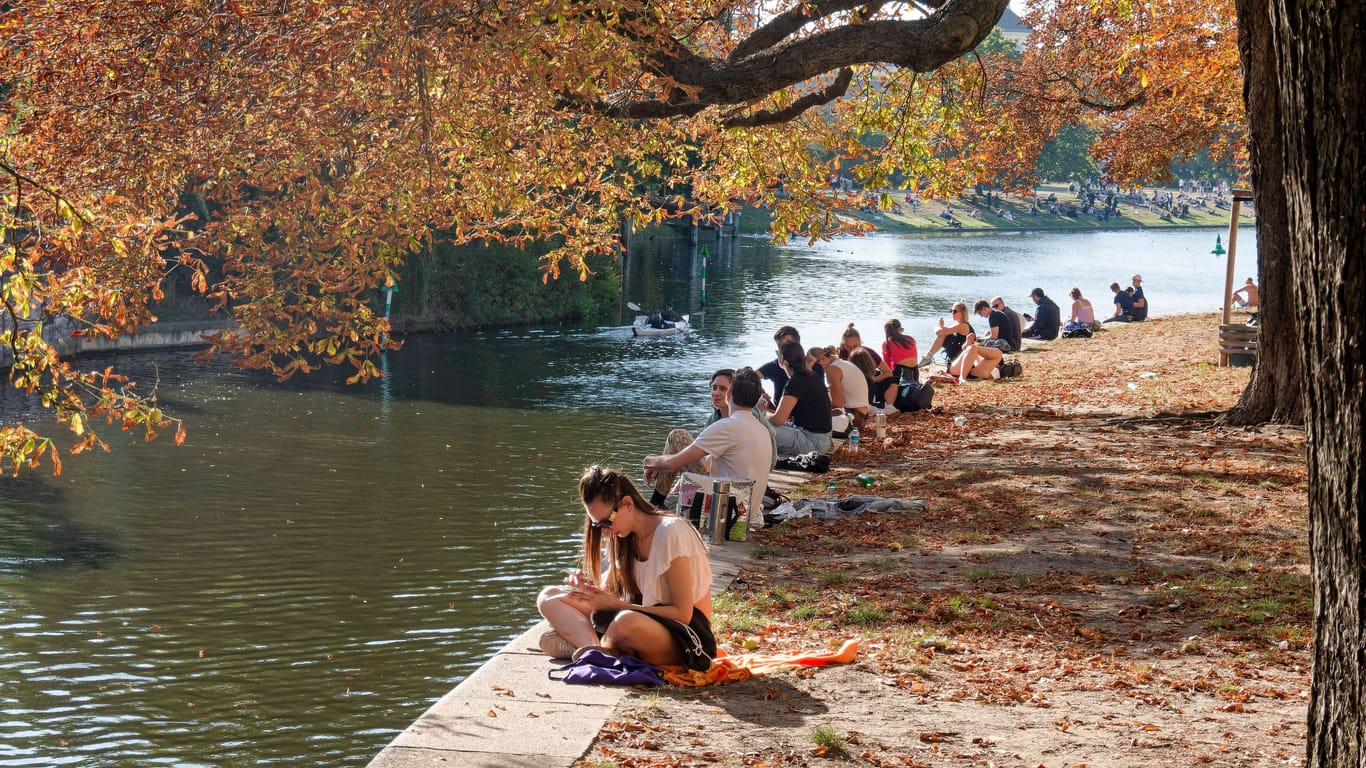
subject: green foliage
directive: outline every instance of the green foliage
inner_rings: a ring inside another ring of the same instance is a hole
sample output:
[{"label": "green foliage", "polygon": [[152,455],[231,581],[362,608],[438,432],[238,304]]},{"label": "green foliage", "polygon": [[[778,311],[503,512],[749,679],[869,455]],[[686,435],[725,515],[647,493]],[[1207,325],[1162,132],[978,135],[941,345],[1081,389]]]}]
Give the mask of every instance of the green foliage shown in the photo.
[{"label": "green foliage", "polygon": [[[615,305],[619,292],[618,269],[615,262],[594,263],[594,272],[581,281],[567,275],[557,279],[544,280],[540,268],[542,255],[552,249],[552,245],[529,246],[526,250],[502,244],[475,244],[459,246],[438,242],[428,252],[410,261],[409,270],[427,276],[412,293],[419,295],[425,290],[429,299],[416,305],[402,304],[405,317],[420,317],[429,312],[445,330],[460,330],[491,326],[604,317]],[[403,296],[407,286],[401,282],[397,298]]]},{"label": "green foliage", "polygon": [[1063,127],[1052,140],[1045,144],[1036,164],[1036,172],[1039,178],[1057,180],[1074,180],[1079,181],[1097,176],[1100,170],[1091,154],[1091,148],[1099,134],[1095,129],[1083,125],[1071,124]]}]

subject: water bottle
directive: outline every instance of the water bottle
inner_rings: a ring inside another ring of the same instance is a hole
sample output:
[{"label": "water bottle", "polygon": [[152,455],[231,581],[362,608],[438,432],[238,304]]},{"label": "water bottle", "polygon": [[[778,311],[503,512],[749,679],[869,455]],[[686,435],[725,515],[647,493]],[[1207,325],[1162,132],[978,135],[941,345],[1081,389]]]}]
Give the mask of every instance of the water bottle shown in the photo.
[{"label": "water bottle", "polygon": [[876,438],[880,441],[886,438],[887,434],[886,414],[884,409],[878,408],[876,415]]},{"label": "water bottle", "polygon": [[857,427],[853,427],[850,432],[848,437],[849,451],[851,453],[856,453],[859,451],[860,443],[860,435]]},{"label": "water bottle", "polygon": [[837,512],[836,485],[834,481],[830,481],[827,487],[824,515],[824,522],[828,525],[835,522]]}]

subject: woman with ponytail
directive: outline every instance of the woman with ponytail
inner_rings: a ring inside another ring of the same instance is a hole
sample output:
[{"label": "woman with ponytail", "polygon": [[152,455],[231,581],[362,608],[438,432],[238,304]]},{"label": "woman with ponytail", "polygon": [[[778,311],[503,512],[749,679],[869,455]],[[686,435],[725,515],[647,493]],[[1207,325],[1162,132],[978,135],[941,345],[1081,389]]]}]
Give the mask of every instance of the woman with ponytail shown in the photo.
[{"label": "woman with ponytail", "polygon": [[[689,520],[661,512],[648,503],[623,472],[594,465],[584,471],[578,487],[586,515],[583,532],[582,569],[569,574],[563,584],[544,588],[537,600],[538,609],[553,629],[541,637],[541,650],[554,657],[572,657],[585,648],[597,648],[611,653],[631,655],[658,666],[671,665],[706,671],[717,648],[710,624],[712,574],[705,544]],[[605,565],[602,558],[604,544],[608,553]]]}]

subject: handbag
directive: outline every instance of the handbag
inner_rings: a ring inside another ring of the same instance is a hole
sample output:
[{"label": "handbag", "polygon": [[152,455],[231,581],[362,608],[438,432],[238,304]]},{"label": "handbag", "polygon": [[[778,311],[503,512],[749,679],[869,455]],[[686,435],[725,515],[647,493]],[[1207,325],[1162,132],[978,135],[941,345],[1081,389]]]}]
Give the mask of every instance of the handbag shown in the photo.
[{"label": "handbag", "polygon": [[636,657],[627,655],[618,656],[593,648],[584,650],[575,661],[568,665],[547,671],[548,678],[571,684],[591,684],[661,686],[665,683],[657,667]]}]

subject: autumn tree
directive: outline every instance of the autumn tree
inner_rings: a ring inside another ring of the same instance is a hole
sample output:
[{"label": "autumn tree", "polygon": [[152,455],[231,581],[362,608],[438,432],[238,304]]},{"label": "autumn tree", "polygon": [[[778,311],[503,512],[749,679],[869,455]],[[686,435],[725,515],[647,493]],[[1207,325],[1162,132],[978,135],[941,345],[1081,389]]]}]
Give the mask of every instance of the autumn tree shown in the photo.
[{"label": "autumn tree", "polygon": [[[558,239],[543,268],[585,270],[613,251],[618,216],[656,221],[669,201],[682,213],[703,215],[747,199],[772,204],[778,228],[814,236],[840,228],[841,198],[826,189],[826,176],[841,158],[866,155],[871,130],[885,137],[862,171],[871,182],[908,168],[948,187],[1000,169],[990,152],[954,152],[957,147],[1011,147],[1020,158],[1048,133],[982,117],[1010,99],[962,99],[982,90],[981,65],[958,61],[984,38],[1005,8],[1005,0],[949,0],[926,7],[834,0],[791,3],[407,2],[180,0],[153,5],[96,0],[34,0],[0,7],[0,85],[0,231],[0,340],[14,358],[10,381],[42,398],[83,447],[99,446],[95,421],[164,429],[168,417],[109,374],[75,371],[59,358],[43,329],[65,317],[76,333],[115,335],[150,321],[147,305],[168,270],[186,270],[241,325],[242,334],[218,336],[214,347],[285,375],[347,359],[367,376],[387,330],[367,300],[414,248],[440,229],[460,241]],[[1284,241],[1291,299],[1263,319],[1295,306],[1304,360],[1299,377],[1310,438],[1311,544],[1317,610],[1309,743],[1313,766],[1360,766],[1363,755],[1363,487],[1361,482],[1363,371],[1363,147],[1362,7],[1338,0],[1236,0],[1252,117],[1263,261]],[[1241,116],[1228,7],[1180,0],[1135,2],[1050,4],[1064,23],[1039,53],[1062,56],[1049,70],[1071,97],[1030,102],[1037,128],[1060,124],[1079,101],[1121,117],[1109,135],[1111,172],[1137,177],[1177,141],[1205,142]],[[15,467],[57,454],[54,445],[22,425],[0,426],[4,459]],[[641,178],[692,191],[694,200],[658,201],[636,193]],[[189,221],[176,202],[187,192],[211,202],[209,222]],[[1284,177],[1284,240],[1269,200]],[[1084,34],[1113,43],[1090,52],[1071,48]],[[222,276],[208,285],[207,257],[222,261]],[[812,162],[812,144],[831,150],[829,164]]]},{"label": "autumn tree", "polygon": [[1173,163],[1198,154],[1220,162],[1249,163],[1255,198],[1258,270],[1263,288],[1259,309],[1261,348],[1249,385],[1236,407],[1223,417],[1229,424],[1299,423],[1303,416],[1300,382],[1301,349],[1297,336],[1298,316],[1290,296],[1283,193],[1275,163],[1245,141],[1248,131],[1260,132],[1258,146],[1277,140],[1277,114],[1264,95],[1267,79],[1241,76],[1255,45],[1266,48],[1265,35],[1249,35],[1243,20],[1235,27],[1232,1],[1139,0],[1118,6],[1068,0],[1036,0],[1023,21],[1034,29],[1021,56],[992,58],[983,65],[987,108],[958,135],[960,154],[988,157],[1000,176],[1023,186],[1032,184],[1048,149],[1081,130],[1095,134],[1087,151],[1104,160],[1106,177],[1121,185],[1166,178]]},{"label": "autumn tree", "polygon": [[[619,217],[644,223],[672,215],[713,215],[746,200],[772,204],[778,228],[814,238],[852,226],[832,214],[850,201],[826,193],[826,175],[846,151],[861,151],[855,110],[839,104],[841,97],[876,92],[888,71],[908,82],[972,50],[992,28],[1007,0],[951,0],[920,10],[897,3],[829,1],[772,4],[426,0],[394,3],[221,0],[131,4],[109,0],[35,0],[3,6],[0,28],[9,55],[0,58],[0,189],[3,193],[0,344],[10,352],[10,382],[40,398],[76,436],[76,450],[101,446],[104,424],[157,431],[177,424],[114,373],[77,371],[56,353],[61,336],[117,336],[154,320],[148,306],[168,272],[184,271],[241,329],[213,337],[213,349],[287,377],[325,363],[350,362],[360,379],[378,373],[371,358],[388,344],[385,323],[371,307],[374,290],[394,280],[405,257],[439,233],[452,241],[555,242],[542,267],[551,278],[565,265],[582,275],[615,253]],[[11,469],[58,456],[56,443],[21,424],[4,424],[0,450]],[[669,200],[638,193],[643,179],[660,189],[689,189],[691,198]],[[832,149],[828,163],[812,162],[812,144]],[[187,210],[185,196],[206,203]]]}]

